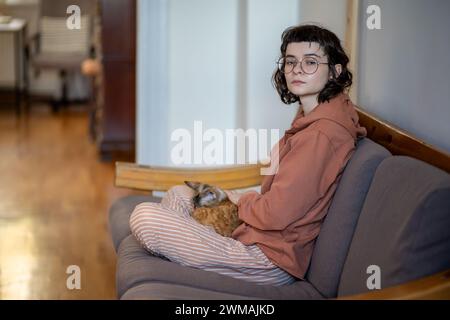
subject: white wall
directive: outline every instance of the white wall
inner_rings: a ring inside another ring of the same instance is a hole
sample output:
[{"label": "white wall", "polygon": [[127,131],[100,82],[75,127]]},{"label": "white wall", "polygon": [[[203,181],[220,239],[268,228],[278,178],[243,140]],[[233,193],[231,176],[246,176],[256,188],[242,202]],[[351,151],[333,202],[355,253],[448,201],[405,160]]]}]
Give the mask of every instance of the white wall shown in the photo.
[{"label": "white wall", "polygon": [[168,63],[167,59],[168,51],[168,16],[168,0],[138,0],[137,5],[137,82],[136,135],[136,159],[138,163],[157,165],[167,165],[168,158],[167,149],[168,142],[170,138],[168,128]]},{"label": "white wall", "polygon": [[299,0],[299,6],[300,20],[302,23],[313,22],[317,22],[334,32],[343,42],[345,38],[347,5],[347,0]]},{"label": "white wall", "polygon": [[[394,1],[364,0],[361,4],[361,16],[365,17],[360,26],[359,104],[365,109],[409,132],[428,143],[450,152],[450,78],[450,43],[449,39],[450,21],[448,17],[450,10],[450,2],[446,0],[398,0]],[[365,11],[369,4],[379,5],[381,10],[381,30],[368,30],[365,25],[367,15]]]},{"label": "white wall", "polygon": [[170,152],[175,142],[171,142],[171,134],[175,129],[184,128],[193,131],[194,121],[203,121],[203,130],[210,128],[226,129],[235,127],[236,74],[237,44],[235,40],[237,32],[237,1],[209,0],[140,0],[138,4],[138,42],[137,143],[137,161],[144,164],[161,165],[171,165]]},{"label": "white wall", "polygon": [[286,0],[282,2],[275,0],[249,0],[247,22],[248,33],[247,40],[246,65],[247,81],[245,125],[248,128],[265,129],[280,128],[280,136],[288,129],[297,110],[299,105],[292,105],[288,106],[282,103],[272,83],[271,78],[276,67],[276,62],[280,55],[281,35],[286,28],[299,23],[299,9],[297,0]]},{"label": "white wall", "polygon": [[[221,130],[235,127],[237,64],[237,0],[170,0],[169,5],[169,42],[168,55],[169,59],[168,70],[169,79],[168,104],[169,124],[168,128],[170,133],[179,128],[185,128],[193,132],[194,121],[202,121],[203,129],[214,128]],[[167,144],[171,147],[177,143]]]}]

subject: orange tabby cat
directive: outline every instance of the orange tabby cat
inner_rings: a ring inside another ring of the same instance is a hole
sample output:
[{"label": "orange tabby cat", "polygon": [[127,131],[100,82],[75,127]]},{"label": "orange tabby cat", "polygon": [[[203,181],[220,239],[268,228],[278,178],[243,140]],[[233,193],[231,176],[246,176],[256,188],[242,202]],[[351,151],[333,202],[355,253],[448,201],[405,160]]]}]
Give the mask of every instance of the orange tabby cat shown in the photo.
[{"label": "orange tabby cat", "polygon": [[232,233],[242,222],[239,218],[237,205],[233,204],[228,198],[225,192],[220,188],[199,182],[185,181],[185,184],[191,188],[196,192],[193,199],[195,208],[192,214],[192,217],[201,224],[213,227],[216,232],[226,237],[230,237]]}]

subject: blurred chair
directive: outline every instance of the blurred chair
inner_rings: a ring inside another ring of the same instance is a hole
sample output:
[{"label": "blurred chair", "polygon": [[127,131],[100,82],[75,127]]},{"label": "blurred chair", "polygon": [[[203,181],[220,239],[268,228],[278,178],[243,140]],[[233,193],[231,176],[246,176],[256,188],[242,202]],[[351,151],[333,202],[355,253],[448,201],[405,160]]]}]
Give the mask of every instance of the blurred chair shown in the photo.
[{"label": "blurred chair", "polygon": [[[31,64],[37,77],[41,70],[58,70],[61,82],[61,97],[59,101],[52,101],[52,108],[54,112],[58,111],[61,105],[67,105],[68,99],[68,84],[69,74],[80,73],[82,62],[87,58],[91,58],[95,56],[95,52],[93,40],[93,31],[97,9],[97,0],[40,0],[40,16],[37,34],[33,37],[28,51]],[[67,12],[67,8],[72,5],[76,5],[80,7],[81,29],[69,29],[66,23],[71,14]]]}]

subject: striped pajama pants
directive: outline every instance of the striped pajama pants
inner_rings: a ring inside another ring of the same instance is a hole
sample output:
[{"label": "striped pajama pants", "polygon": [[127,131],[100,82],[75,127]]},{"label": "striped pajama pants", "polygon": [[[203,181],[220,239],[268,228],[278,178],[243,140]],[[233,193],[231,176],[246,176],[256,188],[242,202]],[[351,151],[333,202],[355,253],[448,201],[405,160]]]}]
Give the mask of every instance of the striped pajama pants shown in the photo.
[{"label": "striped pajama pants", "polygon": [[132,233],[145,249],[151,253],[182,265],[201,269],[260,284],[273,285],[285,285],[294,282],[295,278],[272,263],[256,245],[247,246],[237,240],[217,234],[212,228],[200,224],[191,217],[194,206],[192,199],[194,191],[183,184],[170,188],[160,203],[145,202],[136,206],[130,217],[130,225]]}]

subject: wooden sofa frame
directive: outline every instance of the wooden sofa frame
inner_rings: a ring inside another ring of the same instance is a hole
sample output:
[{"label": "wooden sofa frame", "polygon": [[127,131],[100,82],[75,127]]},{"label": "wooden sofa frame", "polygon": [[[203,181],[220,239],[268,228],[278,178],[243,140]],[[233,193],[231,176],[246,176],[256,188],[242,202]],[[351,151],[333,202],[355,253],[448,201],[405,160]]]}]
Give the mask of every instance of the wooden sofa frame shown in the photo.
[{"label": "wooden sofa frame", "polygon": [[[183,180],[194,180],[214,184],[226,189],[238,189],[252,187],[260,185],[262,178],[260,174],[261,165],[240,165],[217,168],[209,168],[199,169],[146,166],[116,161],[115,186],[147,191],[167,191],[172,185],[183,184]],[[393,125],[383,121],[368,113],[356,107],[360,120],[360,124],[366,128],[368,132],[367,137],[385,147],[394,155],[404,155],[419,159],[450,173],[450,155],[415,138],[410,134],[397,128]],[[450,269],[440,273],[396,286],[357,295],[341,297],[338,299],[450,299]]]}]

